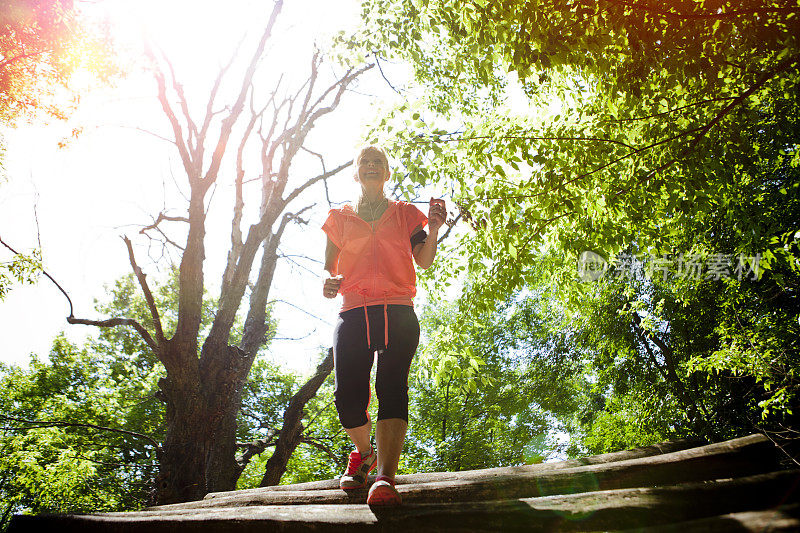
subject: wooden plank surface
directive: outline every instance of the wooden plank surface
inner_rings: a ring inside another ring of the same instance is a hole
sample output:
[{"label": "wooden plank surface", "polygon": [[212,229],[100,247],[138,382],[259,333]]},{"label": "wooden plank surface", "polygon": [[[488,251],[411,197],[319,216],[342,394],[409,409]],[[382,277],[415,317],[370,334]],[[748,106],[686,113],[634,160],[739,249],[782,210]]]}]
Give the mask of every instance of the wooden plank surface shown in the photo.
[{"label": "wooden plank surface", "polygon": [[[659,443],[644,447],[568,460],[508,467],[497,467],[493,468],[452,472],[417,473],[397,476],[396,481],[397,485],[475,478],[508,474],[513,475],[523,472],[539,472],[641,458],[684,450],[704,445],[704,443],[694,440],[680,440],[668,442]],[[338,489],[338,479],[332,479],[285,485],[277,485],[246,490],[262,491],[266,490],[275,491],[290,491]],[[205,498],[210,499],[228,495],[233,491],[223,492],[208,493]],[[371,476],[372,482],[376,476]]]},{"label": "wooden plank surface", "polygon": [[[762,533],[795,532],[800,531],[800,504],[791,504],[765,510],[733,513],[684,522],[655,526],[648,529],[648,533],[726,533],[746,531]],[[642,533],[640,528],[619,532],[622,533]]]},{"label": "wooden plank surface", "polygon": [[[502,500],[622,488],[644,487],[749,475],[775,470],[774,446],[767,438],[760,435],[752,435],[738,439],[649,457],[558,469],[491,470],[454,473],[457,477],[441,481],[431,481],[401,484],[397,488],[407,503],[443,503],[461,501]],[[359,503],[365,501],[367,489],[347,492],[338,489],[275,491],[268,487],[216,494],[212,497],[200,501],[149,508],[153,511],[227,506],[337,504]]]},{"label": "wooden plank surface", "polygon": [[266,488],[215,494],[201,501],[152,508],[138,512],[80,515],[14,516],[9,533],[48,531],[91,533],[97,531],[134,533],[312,531],[557,531],[655,530],[689,532],[695,531],[760,530],[791,531],[798,521],[800,471],[777,471],[773,444],[761,435],[750,436],[695,448],[642,449],[588,458],[581,465],[573,462],[461,472],[404,476],[398,488],[404,499],[403,507],[392,509],[371,509],[365,505],[366,490],[347,493],[335,487],[304,484],[292,487]]},{"label": "wooden plank surface", "polygon": [[[164,510],[159,512],[111,513],[83,516],[15,517],[9,533],[48,530],[63,532],[79,531],[88,533],[102,531],[134,533],[185,532],[356,531],[582,531],[633,529],[696,520],[734,513],[768,510],[779,505],[796,504],[800,501],[800,471],[784,471],[722,481],[689,483],[666,487],[619,489],[586,493],[498,501],[464,502],[444,504],[409,504],[389,510],[371,509],[363,504],[325,505],[287,505]],[[784,523],[792,518],[792,514],[784,512]],[[751,515],[760,518],[762,523],[767,515]]]}]

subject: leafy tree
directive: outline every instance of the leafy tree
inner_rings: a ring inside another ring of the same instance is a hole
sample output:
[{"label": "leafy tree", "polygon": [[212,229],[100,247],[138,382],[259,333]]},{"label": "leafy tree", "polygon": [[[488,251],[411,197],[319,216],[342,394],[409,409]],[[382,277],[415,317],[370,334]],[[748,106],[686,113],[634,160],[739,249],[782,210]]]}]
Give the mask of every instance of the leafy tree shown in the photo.
[{"label": "leafy tree", "polygon": [[72,0],[6,0],[0,10],[0,124],[13,124],[19,118],[41,113],[56,118],[64,118],[80,96],[70,89],[71,75],[80,67],[107,81],[118,73],[111,57],[110,40],[82,14]]},{"label": "leafy tree", "polygon": [[[414,180],[448,189],[469,228],[457,235],[453,251],[431,276],[464,275],[470,289],[459,301],[459,314],[451,335],[525,291],[542,286],[537,267],[543,256],[563,258],[549,263],[545,286],[559,288],[558,297],[569,311],[606,336],[595,337],[577,322],[567,327],[608,343],[587,368],[596,381],[595,400],[585,402],[591,412],[609,405],[605,428],[647,419],[647,410],[662,409],[665,417],[646,428],[647,436],[697,432],[710,437],[745,428],[732,422],[735,417],[757,418],[776,405],[781,411],[765,428],[792,416],[797,390],[793,369],[796,359],[798,240],[797,214],[798,168],[798,7],[784,2],[582,2],[377,0],[364,3],[365,33],[344,43],[352,48],[412,63],[420,93],[410,86],[407,100],[377,120],[371,136],[393,147]],[[760,270],[760,280],[711,280],[667,286],[619,285],[596,294],[589,285],[576,283],[575,261],[583,250],[594,250],[613,262],[630,253],[676,261],[685,253],[732,258],[728,269]],[[655,339],[676,357],[667,378],[646,364],[648,347],[662,364],[666,355]],[[595,449],[632,444],[625,431],[587,443]],[[734,373],[751,384],[742,402],[725,407],[723,399],[736,392]],[[647,397],[644,384],[660,382],[664,394]],[[603,416],[585,419],[584,430],[599,429]],[[698,398],[690,398],[680,390],[699,387]],[[608,395],[611,386],[630,387],[628,392]],[[634,324],[634,310],[644,311],[641,325]],[[653,338],[638,339],[637,327]],[[703,423],[702,406],[712,415]]]},{"label": "leafy tree", "polygon": [[[731,176],[744,176],[752,164],[797,164],[798,157],[791,134],[772,139],[784,152],[769,161],[747,133],[771,122],[774,133],[790,131],[791,115],[778,110],[793,105],[798,62],[797,9],[771,2],[671,4],[668,10],[659,4],[612,2],[467,2],[458,9],[454,2],[385,1],[365,3],[369,13],[363,46],[410,60],[430,97],[427,109],[449,115],[448,131],[435,116],[423,117],[420,103],[403,107],[376,126],[393,128],[392,139],[417,181],[433,179],[451,189],[465,216],[486,237],[467,263],[476,273],[491,271],[492,284],[518,285],[520,276],[474,257],[513,258],[518,266],[535,257],[538,246],[555,241],[578,253],[589,244],[612,255],[626,246],[625,236],[636,235],[641,248],[668,246],[670,232],[683,230],[697,215],[724,210],[734,217],[739,198],[729,185]],[[505,88],[516,79],[528,98],[527,111],[517,114],[495,108],[507,95]],[[548,118],[541,109],[558,98],[561,111]],[[736,225],[743,240],[752,233],[745,216]],[[753,243],[744,241],[741,251],[754,255]],[[411,119],[404,129],[399,122]]]},{"label": "leafy tree", "polygon": [[158,435],[158,402],[153,401],[151,389],[155,384],[156,375],[140,377],[124,367],[128,361],[110,361],[105,357],[80,348],[60,337],[55,340],[48,364],[33,357],[28,370],[3,366],[2,371],[3,433],[0,442],[3,451],[0,469],[3,482],[0,487],[5,521],[12,511],[28,510],[34,512],[116,510],[134,507],[145,499],[155,472],[154,452],[157,442],[143,432]]},{"label": "leafy tree", "polygon": [[[0,504],[3,525],[13,512],[94,512],[138,509],[151,502],[158,469],[158,458],[166,429],[165,406],[158,384],[166,372],[137,332],[122,328],[101,329],[97,339],[90,339],[81,347],[58,336],[46,362],[33,356],[27,369],[15,366],[0,366],[0,420],[3,426],[0,436]],[[281,429],[281,416],[302,379],[261,358],[256,359],[244,389],[241,408],[237,415],[237,461],[243,471],[237,483],[240,488],[257,487]],[[333,427],[339,423],[332,405],[332,386],[328,382],[321,395],[308,403],[302,447],[289,465],[289,472],[283,482],[312,480],[332,476],[342,465],[346,436]],[[138,293],[133,274],[118,280],[109,291],[109,301],[97,304],[98,312],[128,316],[144,322],[149,312],[146,300]],[[176,309],[177,272],[165,282],[154,286],[156,302],[164,310]],[[210,328],[216,303],[206,297],[203,307],[202,328]],[[175,321],[175,313],[166,312],[165,325]],[[274,332],[277,324],[271,320],[270,331]],[[332,447],[337,460],[331,462]]]},{"label": "leafy tree", "polygon": [[457,306],[443,302],[424,309],[422,328],[428,341],[415,361],[410,380],[410,430],[402,465],[403,471],[453,471],[538,462],[558,451],[557,435],[568,427],[564,423],[576,410],[575,394],[580,380],[579,370],[557,344],[542,318],[531,311],[531,306],[547,306],[547,300],[529,300],[521,307],[513,301],[475,322],[458,326],[458,333],[454,333],[458,313]]}]

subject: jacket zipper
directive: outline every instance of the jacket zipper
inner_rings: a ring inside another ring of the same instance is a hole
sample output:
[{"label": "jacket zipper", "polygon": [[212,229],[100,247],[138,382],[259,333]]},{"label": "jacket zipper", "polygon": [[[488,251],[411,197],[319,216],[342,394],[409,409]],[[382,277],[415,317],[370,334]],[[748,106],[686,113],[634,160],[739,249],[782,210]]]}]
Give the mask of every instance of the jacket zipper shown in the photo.
[{"label": "jacket zipper", "polygon": [[376,256],[376,234],[379,223],[384,217],[388,211],[392,208],[392,204],[389,204],[386,210],[377,221],[373,221],[376,225],[374,226],[370,224],[356,214],[350,216],[354,216],[363,223],[369,225],[371,232],[371,240],[372,258],[370,266],[371,266],[371,273],[372,293],[375,294],[376,290]]}]

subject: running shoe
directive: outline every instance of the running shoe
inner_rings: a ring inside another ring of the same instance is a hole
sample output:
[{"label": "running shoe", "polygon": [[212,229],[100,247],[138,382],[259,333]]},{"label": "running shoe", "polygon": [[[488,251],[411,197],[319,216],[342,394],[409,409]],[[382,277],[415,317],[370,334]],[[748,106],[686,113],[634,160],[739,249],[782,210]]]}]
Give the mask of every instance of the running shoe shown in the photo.
[{"label": "running shoe", "polygon": [[375,483],[370,488],[367,499],[367,504],[373,506],[398,506],[402,504],[402,499],[394,485],[394,480],[384,476],[379,476]]},{"label": "running shoe", "polygon": [[374,445],[368,455],[364,457],[356,450],[350,453],[346,472],[340,477],[340,488],[346,490],[360,489],[366,487],[368,473],[375,468],[377,463],[377,455]]}]

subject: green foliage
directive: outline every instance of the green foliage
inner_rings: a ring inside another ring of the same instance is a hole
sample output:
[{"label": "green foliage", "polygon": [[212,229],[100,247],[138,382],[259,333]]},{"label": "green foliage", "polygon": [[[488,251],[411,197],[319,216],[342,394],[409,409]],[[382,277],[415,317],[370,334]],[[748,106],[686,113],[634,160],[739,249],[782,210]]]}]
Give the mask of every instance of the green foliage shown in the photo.
[{"label": "green foliage", "polygon": [[444,302],[425,309],[422,327],[428,342],[412,369],[410,384],[410,422],[405,455],[401,464],[402,471],[451,471],[537,462],[557,452],[558,433],[565,427],[558,422],[574,409],[575,376],[565,353],[558,350],[542,350],[538,343],[544,341],[542,325],[528,308],[518,308],[511,303],[481,321],[466,326],[457,322],[457,308]]},{"label": "green foliage", "polygon": [[[340,425],[333,401],[333,376],[332,373],[305,406],[302,423],[304,428],[302,441],[289,460],[286,471],[280,480],[281,484],[298,483],[336,477],[343,471],[352,445]],[[282,424],[283,412],[292,396],[306,380],[301,376],[283,371],[275,365],[258,359],[250,373],[243,397],[238,441],[245,442],[268,438],[277,434]],[[260,486],[266,463],[273,449],[269,447],[265,452],[253,458],[238,480],[237,488],[252,488]]]},{"label": "green foliage", "polygon": [[[400,159],[410,180],[448,192],[466,224],[425,275],[435,297],[438,280],[458,278],[466,284],[447,337],[463,347],[463,331],[532,295],[559,301],[561,319],[549,323],[544,339],[566,339],[579,390],[572,422],[562,418],[576,440],[574,449],[601,451],[692,434],[713,439],[758,429],[773,431],[792,426],[797,400],[798,273],[800,269],[799,155],[800,10],[774,1],[638,3],[539,1],[370,0],[364,3],[364,32],[341,45],[412,63],[421,99],[402,103],[376,119],[366,138],[380,141]],[[612,260],[626,254],[675,260],[688,255],[733,257],[729,279],[678,279],[674,268],[665,279],[624,278],[601,284],[581,284],[576,281],[576,258],[586,249]],[[758,264],[760,279],[739,279],[733,271],[739,257],[745,257],[743,274]],[[434,370],[443,377],[453,364],[448,348]],[[470,360],[465,348],[457,348],[462,361]]]},{"label": "green foliage", "polygon": [[[592,5],[560,2],[485,2],[465,4],[448,1],[383,0],[365,3],[366,25],[362,41],[352,44],[411,61],[427,96],[420,102],[403,104],[375,125],[375,136],[400,157],[413,181],[432,182],[451,193],[474,233],[458,244],[469,258],[463,262],[475,277],[490,278],[486,293],[518,288],[523,280],[516,267],[531,261],[541,247],[555,245],[574,255],[589,246],[613,255],[629,244],[626,237],[635,235],[641,249],[671,249],[673,234],[687,231],[697,216],[725,211],[739,222],[740,250],[751,255],[765,250],[752,241],[751,219],[739,210],[739,184],[746,184],[751,166],[778,166],[798,159],[793,124],[796,115],[797,13],[762,2],[719,4],[719,12],[693,2],[672,6],[669,14],[659,5],[632,8],[612,3]],[[517,113],[497,104],[516,93],[517,85],[525,92],[524,105]],[[767,131],[768,142],[753,143],[753,136]],[[724,13],[756,10],[759,17]],[[482,93],[483,99],[464,95]]]},{"label": "green foliage", "polygon": [[[334,403],[334,377],[332,373],[306,406],[303,422],[304,432],[304,439],[289,461],[286,472],[281,480],[281,485],[326,479],[338,478],[345,469],[348,456],[354,447],[340,424]],[[376,414],[374,410],[376,402],[373,402],[372,420],[375,420]]]},{"label": "green foliage", "polygon": [[59,336],[55,341],[47,364],[32,356],[28,369],[3,366],[0,370],[0,397],[3,426],[0,443],[3,452],[0,461],[0,497],[4,511],[57,512],[82,512],[138,508],[145,502],[156,470],[154,442],[143,436],[113,431],[123,429],[158,439],[162,430],[163,408],[153,396],[159,373],[154,367],[142,368],[126,357],[115,357],[86,348],[82,349]]},{"label": "green foliage", "polygon": [[[304,428],[302,441],[289,460],[286,471],[281,479],[280,484],[300,483],[338,477],[345,468],[352,444],[340,424],[335,407],[333,393],[334,379],[332,373],[306,405],[302,422]],[[250,375],[247,391],[243,398],[243,415],[260,422],[254,426],[251,420],[247,435],[241,435],[246,439],[257,439],[276,434],[280,428],[283,412],[291,396],[303,383],[301,376],[286,373],[269,364],[258,361]],[[264,474],[264,468],[270,455],[268,451],[253,458],[238,480],[237,489],[258,487]],[[376,418],[373,405],[372,418]]]},{"label": "green foliage", "polygon": [[41,255],[39,250],[35,250],[28,255],[14,253],[9,261],[5,262],[0,262],[0,302],[2,300],[15,283],[34,283],[38,277],[41,267]]},{"label": "green foliage", "polygon": [[[80,347],[61,337],[57,337],[46,363],[33,356],[28,368],[4,367],[0,384],[5,426],[0,443],[5,450],[0,496],[5,510],[16,512],[80,512],[135,509],[147,504],[157,470],[156,445],[164,436],[164,406],[156,396],[158,380],[165,374],[155,357],[137,335],[120,328],[101,329],[99,336]],[[96,304],[98,311],[112,315],[126,313],[143,321],[148,314],[142,297],[138,295],[132,276],[125,276],[109,289],[109,302]],[[170,294],[169,287],[175,283],[174,277],[158,294]],[[132,431],[135,435],[114,430]]]},{"label": "green foliage", "polygon": [[[148,504],[158,468],[156,446],[164,440],[165,408],[158,396],[158,381],[166,375],[162,365],[137,333],[126,328],[103,328],[96,339],[88,339],[82,348],[58,336],[46,362],[33,356],[27,369],[15,366],[0,366],[0,419],[4,425],[0,434],[0,506],[6,514],[4,522],[15,512],[93,512],[136,509]],[[240,442],[250,442],[280,429],[283,408],[302,381],[299,376],[281,371],[277,366],[259,357],[255,363],[243,395],[237,438]],[[149,325],[150,313],[132,275],[127,275],[110,287],[107,301],[95,303],[99,313],[105,316],[129,316]],[[177,271],[163,283],[151,284],[166,331],[173,329],[177,318]],[[290,476],[306,481],[330,469],[314,452],[308,462],[297,458],[298,470]],[[320,415],[309,426],[321,428],[316,438],[323,439],[331,426],[331,406],[312,399],[307,412]],[[249,463],[239,486],[258,486],[269,449]],[[206,298],[203,310],[203,328],[209,327],[217,304]]]}]

